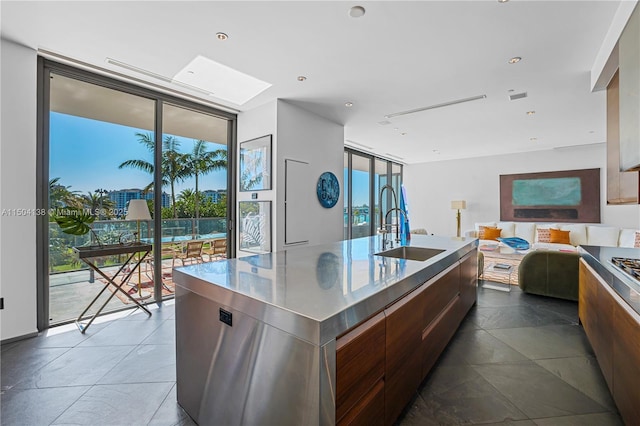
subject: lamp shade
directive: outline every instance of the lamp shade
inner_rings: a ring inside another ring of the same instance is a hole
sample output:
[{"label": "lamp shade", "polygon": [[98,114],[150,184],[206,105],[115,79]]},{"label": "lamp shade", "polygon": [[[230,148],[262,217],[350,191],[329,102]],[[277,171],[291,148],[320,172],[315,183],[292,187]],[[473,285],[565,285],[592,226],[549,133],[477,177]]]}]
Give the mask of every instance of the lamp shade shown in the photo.
[{"label": "lamp shade", "polygon": [[126,216],[126,220],[151,220],[151,216],[146,200],[140,199],[129,200],[129,203]]},{"label": "lamp shade", "polygon": [[459,201],[451,201],[451,209],[455,209],[460,210],[466,209],[466,201],[462,200],[457,200]]}]

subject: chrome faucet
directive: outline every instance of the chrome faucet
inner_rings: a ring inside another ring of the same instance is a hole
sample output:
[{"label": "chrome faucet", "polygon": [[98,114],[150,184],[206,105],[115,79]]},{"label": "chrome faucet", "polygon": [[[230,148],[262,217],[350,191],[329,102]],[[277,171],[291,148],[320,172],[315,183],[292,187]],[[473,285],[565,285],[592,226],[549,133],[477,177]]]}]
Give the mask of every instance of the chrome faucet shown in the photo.
[{"label": "chrome faucet", "polygon": [[[398,201],[396,193],[392,185],[386,183],[381,189],[379,195],[379,201],[380,223],[379,231],[382,235],[382,250],[385,250],[387,242],[386,239],[386,234],[388,233],[387,228],[392,229],[394,225],[393,223],[387,224],[387,219],[390,212],[397,210],[403,214],[406,222],[406,214],[403,210],[398,207]],[[382,211],[383,201],[382,203],[383,195],[385,189],[391,190],[393,201],[394,206],[387,212],[383,219]],[[396,242],[400,242],[399,233],[399,221],[396,230]],[[390,244],[393,249],[393,242],[391,239]]]},{"label": "chrome faucet", "polygon": [[385,218],[385,223],[386,223],[388,215],[394,211],[398,211],[398,220],[396,226],[395,224],[396,230],[396,243],[400,242],[399,230],[400,228],[400,215],[401,213],[404,217],[405,223],[407,220],[407,216],[405,211],[399,208],[395,207],[396,208],[392,208],[386,213]]}]

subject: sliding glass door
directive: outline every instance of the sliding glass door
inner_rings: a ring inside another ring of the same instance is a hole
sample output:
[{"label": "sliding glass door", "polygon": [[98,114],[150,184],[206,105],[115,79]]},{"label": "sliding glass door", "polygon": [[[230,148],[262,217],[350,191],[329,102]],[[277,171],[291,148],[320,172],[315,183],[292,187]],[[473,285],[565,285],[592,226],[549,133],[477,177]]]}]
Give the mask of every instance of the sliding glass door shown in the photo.
[{"label": "sliding glass door", "polygon": [[[386,214],[393,205],[393,199],[391,191],[385,191],[381,204],[379,197],[381,189],[390,182],[399,200],[402,180],[402,165],[364,153],[345,148],[344,159],[344,239],[350,239],[363,237],[377,234],[381,218],[384,220]],[[389,215],[388,221],[395,220],[395,213]]]},{"label": "sliding glass door", "polygon": [[[112,295],[113,286],[100,294],[107,280],[88,268],[76,253],[78,247],[117,244],[133,240],[152,244],[153,249],[122,288],[145,304],[173,296],[172,266],[225,259],[233,246],[228,231],[233,201],[229,190],[233,153],[229,139],[235,124],[234,116],[47,61],[41,61],[41,109],[42,135],[40,139],[41,179],[45,189],[40,194],[40,204],[49,214],[41,218],[40,229],[39,320],[39,328],[73,321],[99,293],[96,308]],[[126,255],[98,257],[95,264],[110,276],[126,263]],[[116,293],[103,312],[136,306],[122,294]],[[71,217],[87,226],[68,222],[64,217]],[[200,247],[196,254],[189,250],[193,244]]]}]

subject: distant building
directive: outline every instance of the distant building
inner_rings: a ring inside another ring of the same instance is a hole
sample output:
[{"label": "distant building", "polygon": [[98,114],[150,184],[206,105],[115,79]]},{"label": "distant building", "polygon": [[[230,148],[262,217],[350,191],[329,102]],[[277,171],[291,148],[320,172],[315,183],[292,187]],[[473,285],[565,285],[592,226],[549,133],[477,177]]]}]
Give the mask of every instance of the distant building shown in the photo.
[{"label": "distant building", "polygon": [[226,196],[227,192],[226,190],[206,190],[201,192],[203,193],[205,199],[209,199],[214,203],[221,201],[222,197]]},{"label": "distant building", "polygon": [[[154,198],[154,191],[149,191],[145,192],[140,189],[121,189],[123,190],[110,191],[108,195],[110,200],[114,202],[116,211],[124,211],[127,207],[130,200],[136,199],[153,200]],[[169,194],[162,192],[161,203],[162,207],[170,207],[171,203]]]}]

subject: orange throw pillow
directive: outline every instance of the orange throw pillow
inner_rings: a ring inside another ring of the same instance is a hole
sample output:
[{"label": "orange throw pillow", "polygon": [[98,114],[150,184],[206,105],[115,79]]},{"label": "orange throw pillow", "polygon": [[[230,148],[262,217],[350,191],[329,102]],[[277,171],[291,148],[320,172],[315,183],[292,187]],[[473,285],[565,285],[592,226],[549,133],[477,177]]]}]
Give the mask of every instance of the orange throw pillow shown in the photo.
[{"label": "orange throw pillow", "polygon": [[497,240],[501,235],[501,228],[485,228],[484,235],[484,239],[487,240]]},{"label": "orange throw pillow", "polygon": [[483,240],[485,239],[485,230],[488,229],[497,229],[494,227],[484,226],[480,226],[478,229],[478,239]]},{"label": "orange throw pillow", "polygon": [[550,231],[550,243],[571,244],[570,239],[570,231],[565,231],[551,228]]}]

